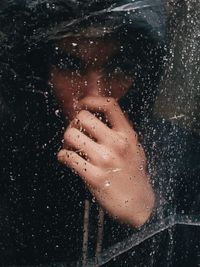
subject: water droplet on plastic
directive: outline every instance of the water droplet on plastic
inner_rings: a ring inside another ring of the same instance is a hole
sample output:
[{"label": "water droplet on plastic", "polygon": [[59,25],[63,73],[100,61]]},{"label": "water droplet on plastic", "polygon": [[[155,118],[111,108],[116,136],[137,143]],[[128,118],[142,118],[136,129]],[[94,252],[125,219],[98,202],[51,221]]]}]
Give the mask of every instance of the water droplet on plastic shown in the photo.
[{"label": "water droplet on plastic", "polygon": [[55,110],[55,115],[58,116],[59,116],[60,112],[59,110]]},{"label": "water droplet on plastic", "polygon": [[104,183],[105,187],[109,187],[111,184],[111,182],[109,181],[105,181],[105,185]]},{"label": "water droplet on plastic", "polygon": [[141,171],[143,170],[143,166],[141,164],[141,167],[140,165],[138,169]]}]

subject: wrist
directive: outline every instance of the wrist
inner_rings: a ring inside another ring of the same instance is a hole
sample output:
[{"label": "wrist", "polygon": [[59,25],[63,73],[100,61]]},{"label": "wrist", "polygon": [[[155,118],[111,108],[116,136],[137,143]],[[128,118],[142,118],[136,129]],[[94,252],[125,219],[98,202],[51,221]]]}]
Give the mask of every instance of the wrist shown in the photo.
[{"label": "wrist", "polygon": [[143,198],[140,203],[142,204],[138,205],[141,207],[137,209],[139,211],[133,215],[131,219],[129,224],[133,227],[135,228],[139,228],[141,227],[149,221],[151,217],[155,207],[156,203],[156,198],[154,193],[152,189],[151,188],[151,192],[147,192],[149,193],[145,196],[145,199]]}]

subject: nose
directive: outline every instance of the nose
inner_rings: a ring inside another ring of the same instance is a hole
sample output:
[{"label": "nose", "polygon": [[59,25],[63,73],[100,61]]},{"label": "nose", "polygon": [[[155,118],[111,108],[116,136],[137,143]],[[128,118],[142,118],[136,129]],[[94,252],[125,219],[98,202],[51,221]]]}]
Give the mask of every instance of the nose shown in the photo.
[{"label": "nose", "polygon": [[84,77],[84,82],[85,88],[83,97],[88,96],[105,96],[106,94],[106,88],[104,83],[102,79],[103,73],[102,75],[101,71],[89,71]]}]

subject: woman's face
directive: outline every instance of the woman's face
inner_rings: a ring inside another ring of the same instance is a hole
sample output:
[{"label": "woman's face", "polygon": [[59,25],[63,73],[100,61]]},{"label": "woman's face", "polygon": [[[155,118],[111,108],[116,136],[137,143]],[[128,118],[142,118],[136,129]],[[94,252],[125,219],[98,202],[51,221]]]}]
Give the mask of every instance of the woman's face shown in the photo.
[{"label": "woman's face", "polygon": [[[71,118],[75,115],[78,101],[87,96],[107,96],[112,97],[118,100],[124,95],[133,83],[133,79],[121,71],[119,62],[117,59],[121,57],[120,52],[120,47],[117,42],[111,39],[110,40],[78,38],[79,37],[71,37],[65,39],[59,43],[57,48],[60,52],[57,55],[56,63],[53,64],[49,81],[52,86],[56,96],[62,107],[65,115]],[[110,64],[111,60],[113,64]]]}]

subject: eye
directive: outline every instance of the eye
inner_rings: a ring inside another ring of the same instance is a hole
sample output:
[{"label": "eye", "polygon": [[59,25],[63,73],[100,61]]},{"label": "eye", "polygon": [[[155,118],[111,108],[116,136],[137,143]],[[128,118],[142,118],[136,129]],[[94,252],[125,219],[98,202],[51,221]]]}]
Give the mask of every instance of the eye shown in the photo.
[{"label": "eye", "polygon": [[120,56],[122,57],[117,57],[113,58],[107,62],[105,66],[104,67],[104,71],[108,73],[110,73],[110,75],[116,75],[123,74],[132,76],[132,73],[134,73],[135,67],[134,60],[132,60],[132,61],[125,57]]},{"label": "eye", "polygon": [[85,69],[84,62],[78,58],[73,56],[72,55],[61,52],[54,54],[54,56],[52,58],[51,64],[57,68],[62,71],[79,72],[83,71]]},{"label": "eye", "polygon": [[74,71],[72,72],[79,71],[79,72],[83,69],[83,65],[77,60],[69,57],[62,57],[64,58],[59,58],[56,63],[57,63],[56,66],[59,69],[63,71]]}]

